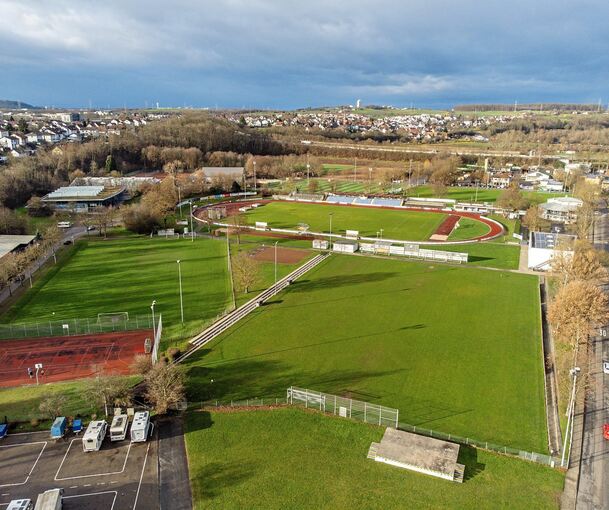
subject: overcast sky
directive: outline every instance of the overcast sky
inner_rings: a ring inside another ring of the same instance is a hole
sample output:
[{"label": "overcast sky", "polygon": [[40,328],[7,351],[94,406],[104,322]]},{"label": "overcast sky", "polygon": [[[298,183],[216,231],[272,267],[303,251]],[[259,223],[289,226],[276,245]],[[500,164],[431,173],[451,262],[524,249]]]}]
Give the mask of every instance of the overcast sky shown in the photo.
[{"label": "overcast sky", "polygon": [[354,103],[360,97],[363,103],[444,107],[463,102],[609,102],[609,3],[605,0],[374,0],[368,1],[352,0],[164,0],[0,0],[0,99],[12,99],[46,106],[143,106],[158,103],[162,106],[290,108]]}]

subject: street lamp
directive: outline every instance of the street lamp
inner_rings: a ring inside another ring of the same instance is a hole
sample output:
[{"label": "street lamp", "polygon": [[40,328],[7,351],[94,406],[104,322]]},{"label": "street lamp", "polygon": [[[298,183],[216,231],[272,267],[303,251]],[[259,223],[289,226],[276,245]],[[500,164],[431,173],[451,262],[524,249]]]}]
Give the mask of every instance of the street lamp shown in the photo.
[{"label": "street lamp", "polygon": [[152,315],[152,319],[153,333],[156,333],[155,319],[154,308],[156,304],[156,300],[153,300],[153,301],[150,307],[151,309]]},{"label": "street lamp", "polygon": [[577,380],[577,376],[580,371],[580,367],[575,367],[570,370],[570,374],[573,378],[572,392],[566,414],[568,418],[567,426],[565,433],[565,438],[563,444],[563,450],[561,460],[561,467],[562,465],[564,468],[565,456],[567,453],[567,441],[569,441],[569,453],[571,448],[572,443],[573,431],[573,422],[575,403],[576,386]]},{"label": "street lamp", "polygon": [[277,240],[274,244],[274,274],[275,286],[277,283],[277,246],[278,242]]},{"label": "street lamp", "polygon": [[178,265],[179,287],[180,300],[181,320],[182,324],[184,324],[184,320],[183,299],[182,287],[181,266],[181,260],[179,259],[176,261]]}]

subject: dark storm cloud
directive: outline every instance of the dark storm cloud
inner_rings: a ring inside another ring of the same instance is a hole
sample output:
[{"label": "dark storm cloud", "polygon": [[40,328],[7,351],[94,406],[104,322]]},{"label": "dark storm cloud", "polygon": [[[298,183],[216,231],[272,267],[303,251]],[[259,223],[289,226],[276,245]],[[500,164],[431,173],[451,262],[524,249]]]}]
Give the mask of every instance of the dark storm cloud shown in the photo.
[{"label": "dark storm cloud", "polygon": [[367,103],[446,105],[461,101],[593,101],[609,96],[606,91],[609,38],[605,37],[609,5],[600,1],[436,1],[265,1],[261,0],[187,1],[91,1],[44,0],[29,3],[13,0],[0,0],[0,96],[41,104],[86,105],[90,99],[96,105],[138,105],[159,100],[164,105],[289,107],[352,102],[359,96]]}]

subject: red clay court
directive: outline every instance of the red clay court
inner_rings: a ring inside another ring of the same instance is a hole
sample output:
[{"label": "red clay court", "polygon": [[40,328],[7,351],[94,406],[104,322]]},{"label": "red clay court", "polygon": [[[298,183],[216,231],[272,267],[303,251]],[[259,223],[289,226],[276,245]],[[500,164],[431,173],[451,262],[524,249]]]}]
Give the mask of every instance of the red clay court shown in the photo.
[{"label": "red clay court", "polygon": [[35,363],[42,363],[44,374],[39,376],[40,383],[69,380],[91,376],[101,372],[107,374],[128,374],[134,357],[145,352],[145,338],[153,338],[153,330],[138,330],[89,335],[20,339],[0,341],[0,387],[17,386],[27,384],[35,384],[35,378],[30,378],[27,372],[27,368],[33,368]]}]

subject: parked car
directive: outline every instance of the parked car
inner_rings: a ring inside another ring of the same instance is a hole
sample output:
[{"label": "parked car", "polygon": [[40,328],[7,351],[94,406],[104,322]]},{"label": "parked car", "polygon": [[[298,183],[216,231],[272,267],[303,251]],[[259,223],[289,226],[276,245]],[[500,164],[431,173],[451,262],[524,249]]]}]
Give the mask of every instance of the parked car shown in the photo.
[{"label": "parked car", "polygon": [[604,439],[609,440],[609,423],[605,423],[603,429],[603,435]]},{"label": "parked car", "polygon": [[604,361],[603,364],[603,373],[608,374],[609,374],[609,361]]}]

